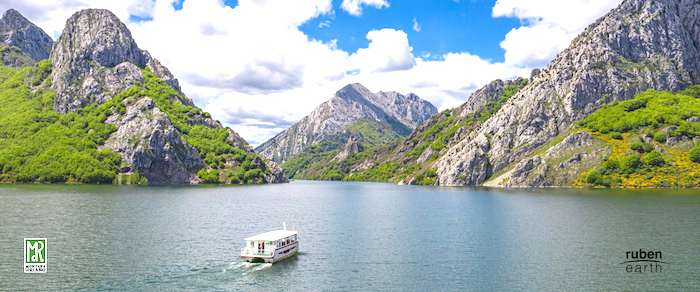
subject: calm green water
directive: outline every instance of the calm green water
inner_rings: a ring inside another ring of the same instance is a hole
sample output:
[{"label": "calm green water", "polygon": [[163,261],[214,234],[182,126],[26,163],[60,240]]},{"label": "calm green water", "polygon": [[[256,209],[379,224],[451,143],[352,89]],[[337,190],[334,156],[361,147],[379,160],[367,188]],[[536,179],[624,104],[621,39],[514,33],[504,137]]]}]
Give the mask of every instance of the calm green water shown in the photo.
[{"label": "calm green water", "polygon": [[[289,184],[257,186],[128,187],[122,186],[0,185],[0,290],[288,290],[495,290],[563,291],[567,290],[700,290],[700,190],[509,190],[399,186],[393,184],[297,181]],[[277,264],[243,264],[238,257],[245,237],[281,227],[282,220],[300,232],[301,254]],[[23,274],[23,237],[46,237],[48,241],[48,274]],[[626,273],[624,264],[626,251],[662,250],[664,263],[660,273]]]}]

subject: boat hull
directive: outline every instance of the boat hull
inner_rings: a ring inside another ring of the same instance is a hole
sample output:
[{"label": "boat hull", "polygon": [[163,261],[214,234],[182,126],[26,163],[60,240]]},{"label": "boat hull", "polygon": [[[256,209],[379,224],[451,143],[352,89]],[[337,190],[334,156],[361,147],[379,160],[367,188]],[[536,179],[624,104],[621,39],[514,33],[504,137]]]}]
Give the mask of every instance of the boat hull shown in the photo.
[{"label": "boat hull", "polygon": [[256,263],[273,263],[281,261],[290,257],[297,253],[299,250],[299,241],[276,249],[274,255],[270,256],[262,256],[244,255],[240,256],[247,262]]}]

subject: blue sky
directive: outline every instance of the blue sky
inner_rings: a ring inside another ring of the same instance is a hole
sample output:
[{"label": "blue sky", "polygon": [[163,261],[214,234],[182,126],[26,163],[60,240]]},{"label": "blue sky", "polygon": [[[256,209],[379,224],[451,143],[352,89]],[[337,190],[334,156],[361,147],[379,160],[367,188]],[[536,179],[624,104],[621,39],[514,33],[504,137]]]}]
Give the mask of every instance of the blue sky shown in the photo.
[{"label": "blue sky", "polygon": [[[368,45],[370,41],[365,38],[367,32],[374,29],[391,28],[402,30],[407,33],[416,54],[420,56],[427,53],[436,58],[451,52],[468,52],[496,62],[504,62],[504,51],[499,45],[505,34],[521,25],[521,19],[505,17],[492,18],[492,9],[496,1],[437,1],[405,0],[403,1],[392,1],[389,8],[375,9],[363,9],[362,15],[358,17],[346,13],[338,12],[313,19],[303,24],[300,28],[309,37],[327,42],[333,40],[337,40],[338,47],[344,51],[353,52]],[[227,0],[222,3],[231,8],[238,6],[238,0]],[[181,10],[183,0],[172,3],[175,10]],[[340,7],[342,0],[334,0],[333,5],[336,9]],[[414,19],[419,23],[420,31],[414,31]],[[132,20],[143,20],[135,16]]]},{"label": "blue sky", "polygon": [[[422,55],[426,53],[437,56],[452,52],[468,52],[496,62],[504,61],[503,49],[498,45],[506,33],[512,29],[521,25],[518,19],[502,17],[498,18],[491,17],[491,10],[496,1],[464,1],[459,3],[452,1],[433,1],[428,5],[423,1],[393,1],[389,8],[377,9],[364,9],[361,17],[356,17],[346,13],[337,13],[312,20],[301,27],[302,31],[311,37],[326,41],[337,39],[339,48],[349,52],[353,52],[360,48],[367,47],[369,41],[363,37],[367,32],[373,29],[392,28],[402,30],[407,33],[416,55]],[[420,32],[413,30],[413,18],[420,24]],[[324,21],[330,21],[329,27],[318,27]],[[338,7],[341,1],[334,1],[334,6]]]},{"label": "blue sky", "polygon": [[531,69],[544,67],[588,25],[618,5],[622,0],[499,0],[495,1],[441,0],[241,0],[235,1],[205,0],[128,0],[114,1],[92,0],[54,0],[48,3],[44,0],[5,0],[0,3],[2,11],[13,7],[55,38],[59,37],[67,19],[78,10],[86,8],[102,8],[111,10],[127,25],[140,48],[147,50],[177,77],[186,95],[224,124],[233,128],[254,146],[263,142],[299,120],[345,85],[358,82],[373,91],[395,91],[405,94],[413,92],[442,110],[460,105],[477,89],[493,80],[529,76]]}]

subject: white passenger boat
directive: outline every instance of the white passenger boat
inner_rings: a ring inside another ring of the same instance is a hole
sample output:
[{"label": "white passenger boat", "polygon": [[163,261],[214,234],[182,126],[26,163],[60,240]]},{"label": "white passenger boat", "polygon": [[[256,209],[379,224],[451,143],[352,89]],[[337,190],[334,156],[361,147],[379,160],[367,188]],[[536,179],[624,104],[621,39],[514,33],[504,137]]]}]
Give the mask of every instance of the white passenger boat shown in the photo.
[{"label": "white passenger boat", "polygon": [[246,246],[241,249],[241,256],[246,262],[272,263],[280,261],[289,257],[295,254],[299,251],[299,245],[298,232],[293,230],[286,230],[286,224],[283,222],[283,230],[277,230],[268,232],[245,238]]}]

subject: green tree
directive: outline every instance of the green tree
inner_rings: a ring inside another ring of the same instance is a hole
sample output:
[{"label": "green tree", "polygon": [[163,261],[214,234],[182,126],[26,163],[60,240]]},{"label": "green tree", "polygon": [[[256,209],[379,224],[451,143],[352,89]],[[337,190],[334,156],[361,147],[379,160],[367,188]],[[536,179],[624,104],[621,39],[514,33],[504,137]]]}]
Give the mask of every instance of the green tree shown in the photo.
[{"label": "green tree", "polygon": [[641,161],[639,155],[635,154],[633,154],[628,156],[620,158],[619,161],[620,167],[620,171],[623,173],[630,174],[636,172],[636,171],[639,167],[641,165]]},{"label": "green tree", "polygon": [[658,142],[661,143],[665,143],[667,139],[666,135],[665,134],[661,132],[657,132],[654,136],[653,139]]},{"label": "green tree", "polygon": [[644,151],[644,143],[640,141],[636,141],[630,144],[630,149],[634,150],[638,152],[643,153]]},{"label": "green tree", "polygon": [[689,155],[690,160],[697,163],[700,163],[700,142],[699,142],[690,150]]},{"label": "green tree", "polygon": [[666,163],[665,162],[664,158],[662,157],[660,153],[654,150],[655,151],[652,151],[646,155],[645,155],[643,160],[644,164],[651,166],[662,166]]}]

